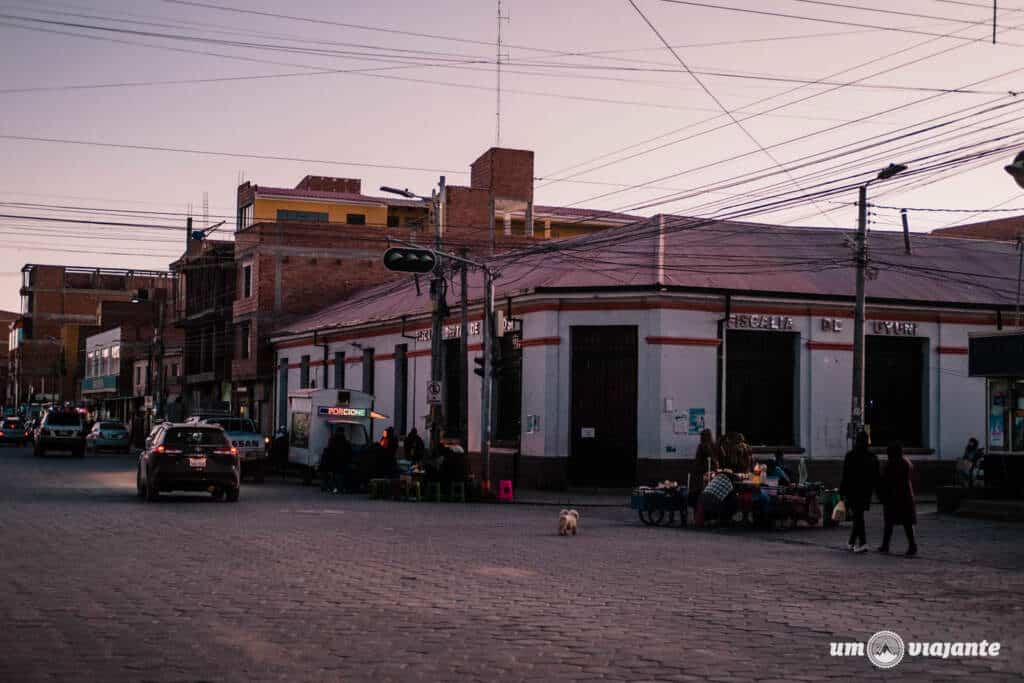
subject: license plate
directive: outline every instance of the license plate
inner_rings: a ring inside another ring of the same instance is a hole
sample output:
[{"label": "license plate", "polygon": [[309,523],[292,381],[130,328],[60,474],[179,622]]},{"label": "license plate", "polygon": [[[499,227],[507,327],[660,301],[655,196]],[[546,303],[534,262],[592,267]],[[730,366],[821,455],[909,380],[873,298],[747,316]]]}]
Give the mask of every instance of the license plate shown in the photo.
[{"label": "license plate", "polygon": [[194,469],[200,469],[205,468],[206,464],[206,457],[189,457],[189,463],[190,467]]}]

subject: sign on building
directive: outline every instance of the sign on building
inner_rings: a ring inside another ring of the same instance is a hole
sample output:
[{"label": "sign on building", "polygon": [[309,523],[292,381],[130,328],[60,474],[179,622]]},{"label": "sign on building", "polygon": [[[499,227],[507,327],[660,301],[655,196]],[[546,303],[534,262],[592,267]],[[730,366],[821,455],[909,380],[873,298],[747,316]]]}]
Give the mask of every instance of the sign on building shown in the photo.
[{"label": "sign on building", "polygon": [[428,404],[442,404],[442,382],[438,381],[429,381],[427,384],[427,389],[426,391]]}]

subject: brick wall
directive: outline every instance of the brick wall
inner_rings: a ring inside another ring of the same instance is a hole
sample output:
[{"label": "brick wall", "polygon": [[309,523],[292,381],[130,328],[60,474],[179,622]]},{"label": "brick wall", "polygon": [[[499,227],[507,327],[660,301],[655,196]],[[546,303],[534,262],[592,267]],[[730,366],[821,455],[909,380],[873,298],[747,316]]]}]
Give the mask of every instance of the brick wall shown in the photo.
[{"label": "brick wall", "polygon": [[471,187],[478,189],[493,190],[494,195],[498,197],[533,202],[534,152],[527,150],[517,150],[501,148],[492,148],[483,153],[471,166]]},{"label": "brick wall", "polygon": [[296,185],[296,189],[303,190],[323,192],[337,192],[361,194],[361,180],[357,179],[341,178],[307,175]]}]

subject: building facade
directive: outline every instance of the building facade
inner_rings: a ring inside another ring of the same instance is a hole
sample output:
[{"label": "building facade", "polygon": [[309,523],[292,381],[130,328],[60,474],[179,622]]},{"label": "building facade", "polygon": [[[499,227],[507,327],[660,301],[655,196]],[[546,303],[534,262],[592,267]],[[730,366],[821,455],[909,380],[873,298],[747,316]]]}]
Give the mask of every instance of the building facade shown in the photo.
[{"label": "building facade", "polygon": [[21,309],[19,320],[16,324],[14,346],[10,350],[10,374],[14,397],[18,403],[47,400],[74,400],[79,398],[79,387],[84,376],[85,338],[98,329],[101,302],[129,302],[140,291],[172,290],[173,283],[169,272],[29,264],[22,268]]},{"label": "building facade", "polygon": [[[686,480],[701,430],[743,433],[758,453],[780,450],[809,459],[813,476],[834,481],[849,443],[853,348],[853,267],[841,231],[698,222],[662,216],[628,229],[614,249],[588,250],[586,237],[567,241],[560,255],[527,255],[506,266],[496,284],[503,374],[495,381],[493,432],[491,478],[509,478],[514,471],[522,485],[549,487],[572,485],[624,486],[666,478]],[[1012,278],[1012,246],[918,237],[912,254],[906,254],[902,236],[874,234],[871,253],[887,266],[869,286],[866,338],[866,422],[877,446],[900,440],[925,471],[958,457],[967,438],[985,433],[985,383],[967,373],[968,334],[998,328],[1014,304],[1010,290],[992,286],[991,277]],[[336,378],[338,388],[372,389],[379,410],[393,418],[376,426],[423,427],[430,365],[429,310],[427,299],[410,287],[396,293],[383,288],[362,293],[282,330],[274,339],[279,367],[278,398],[314,378]],[[479,452],[480,380],[472,375],[468,380],[470,449]],[[480,281],[471,288],[470,355],[480,354]],[[457,338],[459,320],[448,318],[446,337]],[[953,282],[939,273],[979,273]],[[444,356],[459,351],[445,340]]]},{"label": "building facade", "polygon": [[[239,187],[235,258],[236,278],[233,320],[232,404],[237,413],[253,417],[262,430],[269,433],[275,428],[273,387],[279,367],[269,340],[275,331],[338,300],[375,284],[400,281],[402,276],[384,269],[380,256],[391,238],[431,243],[434,238],[431,213],[424,201],[365,195],[358,179],[307,176],[294,188],[274,188],[245,183]],[[470,165],[471,186],[446,186],[443,239],[452,248],[464,248],[473,256],[502,251],[561,236],[587,233],[627,225],[636,219],[619,213],[533,206],[533,152],[492,148]],[[332,386],[331,379],[309,375],[311,386]],[[322,347],[310,356],[322,363],[329,351]]]},{"label": "building facade", "polygon": [[166,379],[166,404],[170,413],[182,417],[201,410],[224,410],[231,406],[231,370],[234,342],[231,311],[235,295],[235,246],[233,242],[193,239],[190,235],[185,253],[170,266],[177,284],[173,317],[178,336],[169,338],[164,346],[163,372]]}]

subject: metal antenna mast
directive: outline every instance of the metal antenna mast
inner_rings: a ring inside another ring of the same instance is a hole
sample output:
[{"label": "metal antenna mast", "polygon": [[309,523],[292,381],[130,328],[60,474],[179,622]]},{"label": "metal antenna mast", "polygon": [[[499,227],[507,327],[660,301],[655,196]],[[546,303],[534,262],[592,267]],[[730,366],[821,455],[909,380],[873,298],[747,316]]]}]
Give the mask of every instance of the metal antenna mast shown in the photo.
[{"label": "metal antenna mast", "polygon": [[509,21],[509,16],[502,13],[502,1],[497,0],[497,29],[496,52],[496,131],[495,146],[500,148],[501,140],[501,71],[503,60],[502,37],[502,21]]}]

